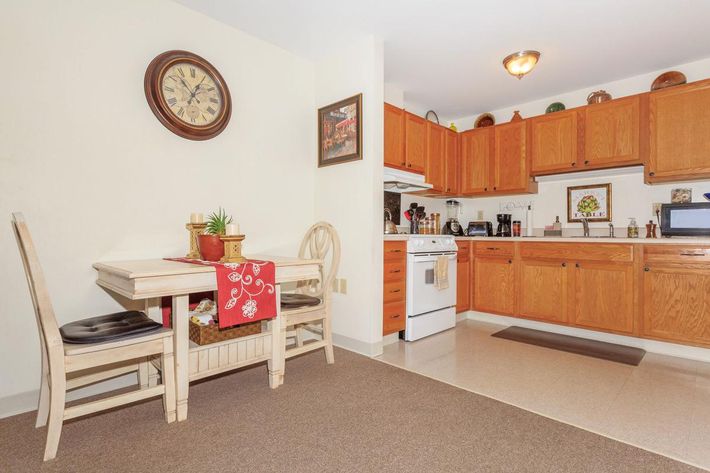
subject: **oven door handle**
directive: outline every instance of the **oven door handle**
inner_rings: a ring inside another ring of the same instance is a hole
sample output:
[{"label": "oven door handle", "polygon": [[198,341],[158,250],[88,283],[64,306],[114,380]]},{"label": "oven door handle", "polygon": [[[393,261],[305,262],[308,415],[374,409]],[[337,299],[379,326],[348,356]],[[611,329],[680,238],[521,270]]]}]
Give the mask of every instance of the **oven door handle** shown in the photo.
[{"label": "oven door handle", "polygon": [[445,253],[437,255],[414,255],[413,259],[415,263],[429,262],[433,262],[437,260],[438,256],[447,256],[449,260],[456,260],[457,253],[454,252],[450,253]]}]

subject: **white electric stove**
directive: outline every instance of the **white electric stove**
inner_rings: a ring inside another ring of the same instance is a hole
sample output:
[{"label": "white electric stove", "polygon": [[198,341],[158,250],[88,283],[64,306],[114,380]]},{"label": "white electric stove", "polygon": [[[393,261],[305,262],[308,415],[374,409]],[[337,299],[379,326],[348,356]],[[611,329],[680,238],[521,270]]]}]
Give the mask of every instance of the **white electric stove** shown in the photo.
[{"label": "white electric stove", "polygon": [[[413,341],[454,327],[456,322],[455,306],[456,302],[456,272],[457,246],[452,236],[438,235],[411,235],[407,242],[406,306],[406,327],[403,338],[407,341]],[[448,288],[440,289],[435,287],[434,280],[435,262],[439,256],[445,256],[448,260]]]}]

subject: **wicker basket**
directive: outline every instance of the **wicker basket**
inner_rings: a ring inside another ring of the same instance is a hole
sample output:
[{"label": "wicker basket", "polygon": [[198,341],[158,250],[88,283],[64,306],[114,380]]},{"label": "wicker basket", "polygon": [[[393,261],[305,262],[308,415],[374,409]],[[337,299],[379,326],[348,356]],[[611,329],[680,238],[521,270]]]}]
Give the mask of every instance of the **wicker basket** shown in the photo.
[{"label": "wicker basket", "polygon": [[189,336],[190,340],[199,345],[205,345],[227,340],[261,333],[261,321],[242,324],[224,329],[220,329],[217,324],[204,325],[200,325],[190,320],[189,327]]}]

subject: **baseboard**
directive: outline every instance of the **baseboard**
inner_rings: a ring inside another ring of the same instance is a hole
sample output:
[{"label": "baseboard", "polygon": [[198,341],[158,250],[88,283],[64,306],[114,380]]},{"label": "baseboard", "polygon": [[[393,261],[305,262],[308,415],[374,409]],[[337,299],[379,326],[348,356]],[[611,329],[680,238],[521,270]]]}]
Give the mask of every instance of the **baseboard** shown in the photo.
[{"label": "baseboard", "polygon": [[706,362],[710,362],[710,350],[702,348],[652,340],[638,338],[558,325],[535,321],[474,311],[465,312],[466,319],[506,326],[513,325],[555,333],[580,337],[600,341],[619,344],[643,349],[648,352]]},{"label": "baseboard", "polygon": [[[71,401],[83,398],[138,384],[136,373],[129,373],[114,378],[70,391],[67,395],[67,401]],[[0,398],[0,419],[27,412],[33,411],[37,409],[39,394],[39,389],[34,390]]]},{"label": "baseboard", "polygon": [[383,353],[383,342],[382,340],[372,343],[365,342],[335,333],[333,333],[333,344],[338,347],[370,357],[378,356]]}]

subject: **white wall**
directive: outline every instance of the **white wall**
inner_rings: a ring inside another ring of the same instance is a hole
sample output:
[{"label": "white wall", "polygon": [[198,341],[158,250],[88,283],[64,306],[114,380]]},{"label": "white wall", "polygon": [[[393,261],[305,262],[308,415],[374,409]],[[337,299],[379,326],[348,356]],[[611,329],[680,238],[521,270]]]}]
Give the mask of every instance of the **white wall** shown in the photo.
[{"label": "white wall", "polygon": [[[701,181],[690,183],[659,184],[651,186],[643,184],[643,176],[639,169],[577,173],[543,178],[536,195],[458,199],[464,204],[462,222],[465,226],[468,221],[476,219],[478,210],[484,211],[484,219],[494,222],[496,213],[513,213],[513,219],[521,220],[524,227],[526,223],[523,209],[501,212],[501,207],[510,204],[522,205],[532,201],[534,209],[534,227],[541,229],[546,225],[550,225],[559,214],[562,224],[573,232],[580,232],[581,224],[566,222],[566,187],[571,186],[611,182],[612,186],[612,215],[617,237],[625,233],[630,217],[635,217],[640,227],[652,217],[651,202],[669,202],[671,189],[679,187],[690,187],[693,191],[693,201],[703,201],[702,193],[710,192],[710,181]],[[662,71],[654,71],[649,73],[558,95],[503,109],[492,111],[498,123],[508,122],[514,110],[520,110],[523,117],[530,117],[542,114],[550,103],[561,100],[569,109],[586,104],[586,97],[592,91],[603,89],[618,98],[648,91],[652,82]],[[685,74],[689,82],[710,77],[710,58],[672,67],[665,70],[679,70]],[[410,202],[416,202],[426,206],[428,212],[439,211],[445,217],[444,202],[440,199],[431,199],[404,195],[402,208],[407,209]],[[471,129],[479,112],[466,117],[453,119],[459,130]],[[599,233],[608,231],[606,222],[589,225]],[[406,98],[406,90],[401,94]]]},{"label": "white wall", "polygon": [[[294,254],[306,229],[314,220],[315,133],[314,64],[170,1],[129,0],[110,2],[32,0],[4,2],[0,23],[0,60],[6,73],[0,93],[3,111],[0,115],[0,213],[5,223],[0,235],[0,321],[0,400],[38,389],[40,369],[38,337],[28,291],[10,224],[10,211],[24,211],[42,260],[59,323],[122,309],[120,304],[94,283],[93,261],[182,255],[187,251],[187,234],[183,226],[192,211],[208,212],[221,205],[234,216],[246,234],[245,252]],[[187,141],[166,130],[152,114],[143,95],[143,71],[154,56],[169,49],[186,49],[205,57],[220,70],[231,90],[233,105],[232,121],[221,135],[207,142]],[[367,149],[369,163],[376,159],[374,150]],[[383,99],[373,94],[367,101]],[[361,177],[372,179],[370,170]]]},{"label": "white wall", "polygon": [[383,204],[382,182],[383,166],[383,111],[384,91],[382,42],[372,37],[364,37],[344,44],[339,54],[316,64],[316,99],[318,108],[359,93],[363,93],[363,160],[321,168],[316,171],[315,185],[316,195],[315,213],[317,218],[331,222],[339,232],[343,253],[338,277],[347,280],[347,294],[333,294],[333,323],[334,339],[337,344],[370,355],[381,353],[382,327],[382,225],[380,217]]}]

